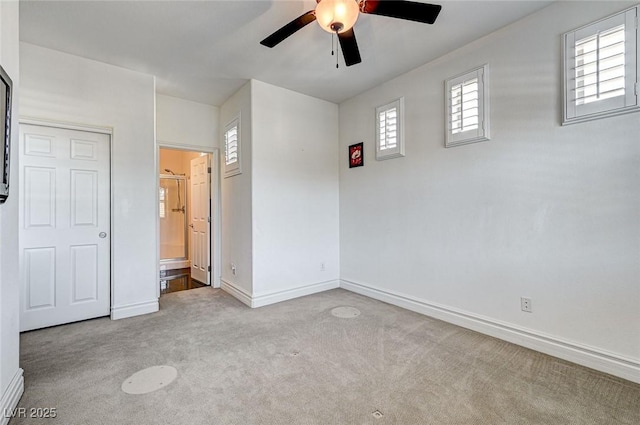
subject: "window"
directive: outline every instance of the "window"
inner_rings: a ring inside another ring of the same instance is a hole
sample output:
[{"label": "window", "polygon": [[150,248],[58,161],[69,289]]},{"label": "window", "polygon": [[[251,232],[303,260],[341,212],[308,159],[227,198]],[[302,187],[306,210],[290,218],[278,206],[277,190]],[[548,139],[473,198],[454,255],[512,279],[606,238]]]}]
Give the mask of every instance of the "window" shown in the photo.
[{"label": "window", "polygon": [[225,127],[224,134],[224,177],[230,177],[241,173],[240,160],[240,118],[239,116],[234,119]]},{"label": "window", "polygon": [[390,103],[376,108],[376,160],[382,160],[404,156],[403,123],[403,107],[404,99],[400,98]]},{"label": "window", "polygon": [[638,6],[628,10],[564,34],[564,102],[563,125],[640,110],[638,102],[638,59],[637,55],[638,35],[637,22]]},{"label": "window", "polygon": [[160,218],[165,218],[166,216],[165,194],[165,188],[161,187],[159,189],[159,214]]},{"label": "window", "polygon": [[448,147],[489,140],[489,114],[488,91],[488,64],[481,67],[445,81],[446,105],[446,129],[445,146]]}]

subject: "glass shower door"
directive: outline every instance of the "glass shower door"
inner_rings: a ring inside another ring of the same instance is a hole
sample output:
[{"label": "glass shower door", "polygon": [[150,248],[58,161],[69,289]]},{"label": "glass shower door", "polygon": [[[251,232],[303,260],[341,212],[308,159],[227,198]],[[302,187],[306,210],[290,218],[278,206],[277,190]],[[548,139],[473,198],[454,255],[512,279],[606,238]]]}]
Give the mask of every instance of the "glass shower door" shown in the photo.
[{"label": "glass shower door", "polygon": [[160,219],[160,260],[185,260],[187,257],[187,234],[186,199],[186,179],[184,176],[162,175],[160,177],[159,209]]}]

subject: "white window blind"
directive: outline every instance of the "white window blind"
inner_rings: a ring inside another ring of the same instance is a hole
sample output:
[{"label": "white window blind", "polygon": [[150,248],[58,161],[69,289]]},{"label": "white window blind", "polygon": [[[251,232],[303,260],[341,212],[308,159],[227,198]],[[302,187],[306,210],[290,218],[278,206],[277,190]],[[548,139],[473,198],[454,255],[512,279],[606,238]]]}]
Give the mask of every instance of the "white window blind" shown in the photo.
[{"label": "white window blind", "polygon": [[232,164],[238,161],[238,127],[239,126],[235,125],[225,132],[225,159],[226,165]]},{"label": "white window blind", "polygon": [[394,149],[397,145],[397,118],[398,112],[395,107],[388,110],[380,112],[378,117],[379,119],[380,145],[380,150]]},{"label": "white window blind", "polygon": [[446,132],[445,143],[446,147],[482,141],[489,140],[489,114],[488,91],[488,64],[449,79],[445,81]]},{"label": "white window blind", "polygon": [[564,95],[563,124],[578,122],[636,111],[640,109],[638,102],[638,57],[637,53],[638,37],[637,20],[638,6],[564,34],[563,38],[564,48]]},{"label": "white window blind", "polygon": [[241,173],[241,150],[240,117],[239,115],[225,126],[223,135],[224,151],[224,177],[230,177]]},{"label": "white window blind", "polygon": [[477,129],[479,120],[478,91],[478,79],[474,78],[463,82],[452,87],[450,92],[451,100],[451,109],[450,113],[451,125],[451,132],[455,134],[465,131]]},{"label": "white window blind", "polygon": [[618,96],[624,96],[625,92],[625,26],[621,25],[607,31],[601,32],[577,41],[575,45],[575,91],[575,102],[579,105]]},{"label": "white window blind", "polygon": [[403,97],[380,107],[376,108],[376,160],[382,160],[404,156],[403,129]]}]

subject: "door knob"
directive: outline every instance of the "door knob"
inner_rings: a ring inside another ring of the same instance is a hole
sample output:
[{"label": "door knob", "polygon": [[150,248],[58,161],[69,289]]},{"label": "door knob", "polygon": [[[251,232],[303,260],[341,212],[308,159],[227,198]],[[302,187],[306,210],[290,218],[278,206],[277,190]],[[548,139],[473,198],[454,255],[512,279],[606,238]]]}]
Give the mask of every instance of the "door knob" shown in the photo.
[{"label": "door knob", "polygon": [[194,228],[194,225],[192,224],[187,225],[192,228]]},{"label": "door knob", "polygon": [[105,237],[106,239],[107,233],[105,232],[100,232],[99,235],[99,237],[104,239]]}]

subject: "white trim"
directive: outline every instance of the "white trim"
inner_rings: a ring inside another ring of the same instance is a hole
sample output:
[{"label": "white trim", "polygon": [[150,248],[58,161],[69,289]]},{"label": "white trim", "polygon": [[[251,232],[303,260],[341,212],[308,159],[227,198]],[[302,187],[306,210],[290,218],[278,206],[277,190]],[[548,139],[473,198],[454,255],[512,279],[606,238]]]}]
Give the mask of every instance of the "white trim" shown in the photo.
[{"label": "white trim", "polygon": [[[579,123],[596,120],[602,118],[618,116],[640,111],[640,106],[628,106],[630,107],[619,108],[614,110],[591,114],[569,119],[564,116],[562,124],[564,126]],[[566,114],[566,107],[565,112]]]},{"label": "white trim", "polygon": [[292,299],[301,297],[333,289],[339,288],[340,284],[339,280],[331,280],[302,286],[284,290],[263,292],[253,295],[251,303],[251,307],[256,308]]},{"label": "white trim", "polygon": [[33,125],[63,129],[81,131],[109,135],[113,135],[113,128],[109,127],[97,126],[66,122],[30,117],[19,117],[19,124],[29,125]]},{"label": "white trim", "polygon": [[120,306],[113,306],[111,310],[111,320],[117,320],[137,316],[152,313],[159,311],[159,303],[157,299],[152,300],[144,302],[136,303]]},{"label": "white trim", "polygon": [[22,397],[24,390],[24,384],[23,369],[19,368],[5,391],[0,402],[0,425],[7,425],[11,417],[11,412],[15,410],[21,397]]},{"label": "white trim", "polygon": [[219,148],[212,146],[204,147],[206,146],[178,143],[174,143],[158,139],[157,138],[156,142],[158,150],[160,148],[176,150],[191,152],[202,152],[211,154]]},{"label": "white trim", "polygon": [[211,154],[211,165],[212,169],[210,186],[211,194],[211,219],[212,221],[210,230],[212,234],[210,247],[212,251],[211,259],[212,265],[211,275],[213,288],[220,288],[221,266],[221,198],[221,182],[220,151],[217,147]]},{"label": "white trim", "polygon": [[252,308],[257,308],[284,301],[297,298],[340,287],[340,280],[334,280],[316,283],[278,291],[267,291],[253,295],[231,282],[221,279],[221,289],[233,296],[246,305]]},{"label": "white trim", "polygon": [[628,358],[596,348],[582,345],[504,322],[434,303],[415,297],[393,291],[384,290],[370,285],[342,279],[339,284],[341,288],[419,313],[488,335],[528,348],[631,381],[640,384],[640,364],[637,360]]},{"label": "white trim", "polygon": [[233,283],[227,281],[221,278],[221,283],[220,288],[224,291],[228,293],[243,303],[251,308],[251,295],[243,289]]},{"label": "white trim", "polygon": [[[160,208],[159,199],[160,181],[159,177],[160,163],[160,142],[157,135],[157,95],[154,88],[154,155],[153,159],[154,163],[154,168],[156,175],[154,189],[156,195],[155,206],[156,233],[155,236],[155,260],[156,270],[155,275],[160,276],[161,269],[160,238]],[[158,281],[155,292],[157,298],[159,299],[161,295],[161,283]],[[155,85],[155,76],[154,78],[154,87]]]},{"label": "white trim", "polygon": [[[212,252],[210,259],[211,270],[209,274],[210,283],[213,288],[220,288],[221,242],[221,210],[220,212],[221,175],[220,149],[216,147],[207,147],[195,145],[176,143],[156,139],[155,170],[159,169],[159,149],[170,149],[191,152],[203,152],[209,155],[212,172],[210,176],[210,210],[212,222],[210,224],[210,244]],[[156,179],[156,216],[157,238],[158,243],[156,255],[157,257],[157,277],[160,273],[160,265],[163,264],[160,258],[160,229],[159,206],[159,179]],[[160,286],[158,283],[157,288],[157,296],[160,297]]]}]

